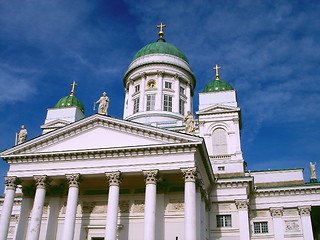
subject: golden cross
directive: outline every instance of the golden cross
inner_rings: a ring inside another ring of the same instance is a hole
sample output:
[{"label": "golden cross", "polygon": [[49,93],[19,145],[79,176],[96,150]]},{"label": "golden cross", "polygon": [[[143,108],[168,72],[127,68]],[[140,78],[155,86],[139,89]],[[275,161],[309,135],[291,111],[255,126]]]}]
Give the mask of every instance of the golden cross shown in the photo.
[{"label": "golden cross", "polygon": [[161,39],[164,35],[163,28],[164,27],[166,27],[166,25],[161,22],[160,25],[157,25],[157,28],[160,28],[160,32],[159,30],[158,34]]},{"label": "golden cross", "polygon": [[72,86],[71,94],[69,95],[74,96],[75,90],[75,86],[79,85],[77,84],[74,80],[72,84],[69,85]]},{"label": "golden cross", "polygon": [[216,67],[213,68],[213,70],[216,70],[216,80],[219,80],[219,75],[220,77],[219,73],[219,69],[221,69],[221,67],[219,67],[216,63]]}]

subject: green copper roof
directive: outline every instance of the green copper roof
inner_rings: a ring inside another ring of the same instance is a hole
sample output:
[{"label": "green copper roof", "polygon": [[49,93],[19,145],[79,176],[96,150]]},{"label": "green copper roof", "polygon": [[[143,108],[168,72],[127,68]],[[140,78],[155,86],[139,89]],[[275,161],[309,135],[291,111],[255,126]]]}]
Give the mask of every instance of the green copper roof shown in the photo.
[{"label": "green copper roof", "polygon": [[84,111],[84,107],[80,100],[73,95],[69,95],[60,99],[56,105],[55,104],[55,108],[63,108],[77,106],[83,113]]},{"label": "green copper roof", "polygon": [[146,55],[159,53],[172,55],[180,58],[187,62],[188,62],[188,60],[184,53],[175,46],[172,44],[166,42],[163,38],[160,38],[157,40],[158,41],[147,45],[138,51],[134,56],[132,61],[136,60],[138,58]]},{"label": "green copper roof", "polygon": [[227,82],[220,79],[215,79],[207,84],[204,89],[203,92],[214,92],[221,91],[234,90],[232,86]]}]

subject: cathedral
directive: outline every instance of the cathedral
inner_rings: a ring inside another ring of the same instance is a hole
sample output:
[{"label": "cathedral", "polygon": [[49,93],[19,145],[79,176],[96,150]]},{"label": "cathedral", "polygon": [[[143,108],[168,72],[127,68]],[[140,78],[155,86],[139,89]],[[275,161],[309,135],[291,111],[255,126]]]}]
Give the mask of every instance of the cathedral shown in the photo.
[{"label": "cathedral", "polygon": [[158,40],[143,47],[134,56],[123,77],[125,96],[122,120],[108,115],[109,100],[107,94],[103,93],[96,103],[98,112],[90,116],[84,116],[84,106],[75,95],[75,81],[72,85],[70,94],[60,99],[54,107],[47,110],[46,118],[42,126],[42,135],[27,141],[27,131],[23,126],[17,137],[16,145],[0,153],[0,157],[10,165],[5,181],[6,188],[0,203],[0,240],[205,240],[238,240],[261,239],[279,240],[288,239],[307,240],[320,239],[320,184],[317,180],[315,163],[310,163],[311,181],[303,179],[303,168],[256,171],[247,171],[240,140],[241,116],[235,89],[219,75],[220,66],[215,66],[215,78],[207,84],[199,96],[199,106],[195,110],[192,105],[196,80],[185,54],[164,39],[164,24],[160,23]]}]

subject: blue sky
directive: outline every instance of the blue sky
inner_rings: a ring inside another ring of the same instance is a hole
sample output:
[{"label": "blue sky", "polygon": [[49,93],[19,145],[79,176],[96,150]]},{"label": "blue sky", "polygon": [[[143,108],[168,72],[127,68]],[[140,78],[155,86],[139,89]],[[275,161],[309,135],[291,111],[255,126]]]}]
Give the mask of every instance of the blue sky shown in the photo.
[{"label": "blue sky", "polygon": [[[320,110],[319,106],[320,98],[319,78],[320,74],[320,1],[312,0],[305,1],[289,0],[274,1],[250,0],[244,1],[226,0],[162,1],[128,0],[63,0],[29,1],[16,0],[6,1],[0,0],[0,151],[13,146],[15,134],[23,123],[29,131],[28,140],[41,134],[40,126],[44,123],[47,108],[52,108],[60,98],[69,94],[71,81],[77,81],[76,96],[84,103],[86,116],[93,114],[93,102],[97,100],[103,91],[107,92],[110,99],[109,115],[122,119],[124,95],[122,78],[134,54],[145,45],[157,40],[157,30],[155,26],[162,21],[167,25],[164,38],[182,50],[188,58],[197,80],[196,93],[194,97],[194,111],[198,110],[198,94],[214,76],[212,68],[216,64],[221,66],[221,79],[229,82],[237,91],[239,104],[242,109],[242,148],[249,170],[277,169],[282,168],[305,168],[306,177],[309,177],[309,161],[320,161]],[[0,174],[4,176],[8,166],[2,161]]]}]

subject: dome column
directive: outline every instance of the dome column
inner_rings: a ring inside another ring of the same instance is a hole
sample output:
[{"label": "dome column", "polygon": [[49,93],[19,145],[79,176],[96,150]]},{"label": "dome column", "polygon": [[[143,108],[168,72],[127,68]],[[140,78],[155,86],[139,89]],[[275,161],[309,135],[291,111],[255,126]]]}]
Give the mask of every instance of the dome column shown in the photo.
[{"label": "dome column", "polygon": [[157,92],[155,104],[155,110],[160,111],[162,110],[163,106],[163,81],[165,73],[164,71],[158,71],[157,74]]},{"label": "dome column", "polygon": [[179,90],[180,88],[180,80],[179,82],[180,77],[179,75],[175,75],[173,78],[174,80],[174,84],[173,82],[174,87],[175,95],[174,93],[173,108],[173,112],[179,113],[180,112],[179,110],[180,94]]},{"label": "dome column", "polygon": [[146,81],[147,75],[144,71],[141,75],[140,91],[140,95],[139,98],[140,96],[139,103],[140,101],[139,108],[139,112],[141,112],[145,111],[145,93]]}]

